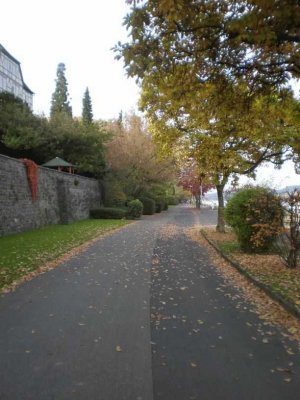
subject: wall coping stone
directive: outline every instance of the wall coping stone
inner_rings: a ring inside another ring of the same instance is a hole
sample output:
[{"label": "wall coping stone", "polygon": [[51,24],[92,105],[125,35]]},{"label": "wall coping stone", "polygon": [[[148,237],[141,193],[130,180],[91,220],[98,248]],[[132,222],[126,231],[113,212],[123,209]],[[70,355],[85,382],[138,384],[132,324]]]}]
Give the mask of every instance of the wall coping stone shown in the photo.
[{"label": "wall coping stone", "polygon": [[[67,172],[61,171],[59,171],[55,169],[44,167],[40,165],[37,164],[39,169],[46,171],[51,171],[51,173],[56,173],[68,176],[79,178],[86,179],[94,181],[98,181],[97,179],[73,173],[71,174]],[[22,164],[23,164],[22,160],[1,154],[0,153],[0,158],[7,159],[8,159],[14,162],[18,162]]]}]

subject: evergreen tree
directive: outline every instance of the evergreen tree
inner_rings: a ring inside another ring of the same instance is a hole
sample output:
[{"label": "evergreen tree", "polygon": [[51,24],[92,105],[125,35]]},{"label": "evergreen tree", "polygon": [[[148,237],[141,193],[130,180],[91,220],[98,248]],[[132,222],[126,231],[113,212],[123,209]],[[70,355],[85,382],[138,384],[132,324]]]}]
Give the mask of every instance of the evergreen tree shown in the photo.
[{"label": "evergreen tree", "polygon": [[65,72],[66,68],[64,63],[59,63],[57,68],[56,79],[56,87],[52,97],[50,114],[52,118],[54,114],[59,113],[65,113],[72,117],[72,108],[69,102],[68,84],[65,76]]},{"label": "evergreen tree", "polygon": [[123,113],[122,109],[119,113],[118,120],[118,124],[121,128],[123,124]]},{"label": "evergreen tree", "polygon": [[82,103],[83,103],[82,116],[83,123],[87,125],[91,124],[93,122],[93,118],[92,105],[91,99],[88,88],[86,88],[86,91],[85,91]]}]

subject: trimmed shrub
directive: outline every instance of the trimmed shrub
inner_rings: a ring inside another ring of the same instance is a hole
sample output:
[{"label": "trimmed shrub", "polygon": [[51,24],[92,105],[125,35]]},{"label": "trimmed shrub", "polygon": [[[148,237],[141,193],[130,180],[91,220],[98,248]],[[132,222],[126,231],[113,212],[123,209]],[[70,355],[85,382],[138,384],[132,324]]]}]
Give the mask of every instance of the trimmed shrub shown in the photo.
[{"label": "trimmed shrub", "polygon": [[225,220],[234,230],[236,234],[242,250],[249,252],[265,252],[269,250],[273,242],[277,238],[278,234],[282,232],[284,212],[279,199],[271,190],[259,187],[252,187],[243,189],[236,193],[228,202],[224,214]]},{"label": "trimmed shrub", "polygon": [[140,199],[143,205],[143,214],[146,215],[151,215],[155,213],[156,207],[155,201],[153,199],[146,197],[144,197]]},{"label": "trimmed shrub", "polygon": [[161,213],[159,212],[163,211],[164,207],[164,202],[162,198],[156,198],[155,201],[156,206],[155,211],[157,213]]},{"label": "trimmed shrub", "polygon": [[179,202],[179,200],[177,196],[168,196],[166,199],[167,204],[170,205],[177,205]]},{"label": "trimmed shrub", "polygon": [[143,213],[143,204],[140,200],[136,199],[135,199],[128,202],[127,217],[135,219],[140,218]]},{"label": "trimmed shrub", "polygon": [[125,218],[126,214],[126,210],[121,208],[106,207],[108,208],[103,207],[98,209],[90,210],[90,217],[96,219],[121,219]]}]

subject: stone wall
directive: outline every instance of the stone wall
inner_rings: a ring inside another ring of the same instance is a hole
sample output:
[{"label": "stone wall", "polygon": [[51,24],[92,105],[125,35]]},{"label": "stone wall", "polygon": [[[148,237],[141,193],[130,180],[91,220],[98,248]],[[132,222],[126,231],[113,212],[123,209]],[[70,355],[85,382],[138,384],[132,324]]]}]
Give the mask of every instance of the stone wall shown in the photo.
[{"label": "stone wall", "polygon": [[67,223],[78,220],[87,219],[89,216],[89,210],[100,206],[101,200],[101,190],[97,180],[84,177],[78,175],[61,172],[47,168],[38,167],[38,195],[35,201],[32,200],[31,193],[27,178],[25,166],[23,165],[22,161],[5,156],[0,155],[0,236],[28,230],[51,224]]}]

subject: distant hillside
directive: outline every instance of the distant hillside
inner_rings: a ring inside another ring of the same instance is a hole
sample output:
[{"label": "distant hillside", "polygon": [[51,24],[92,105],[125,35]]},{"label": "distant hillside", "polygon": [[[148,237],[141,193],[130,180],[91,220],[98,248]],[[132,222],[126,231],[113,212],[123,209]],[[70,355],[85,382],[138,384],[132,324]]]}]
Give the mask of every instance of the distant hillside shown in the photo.
[{"label": "distant hillside", "polygon": [[[217,201],[217,192],[214,188],[204,195],[203,201]],[[280,189],[275,190],[279,193],[291,193],[296,189],[300,190],[300,185],[290,185]]]},{"label": "distant hillside", "polygon": [[277,192],[280,193],[291,193],[296,189],[300,190],[300,185],[289,185],[291,186],[287,186],[281,189],[278,189]]},{"label": "distant hillside", "polygon": [[209,192],[205,193],[204,197],[203,199],[207,201],[212,201],[213,199],[213,201],[217,200],[217,191],[214,189],[210,190]]}]

